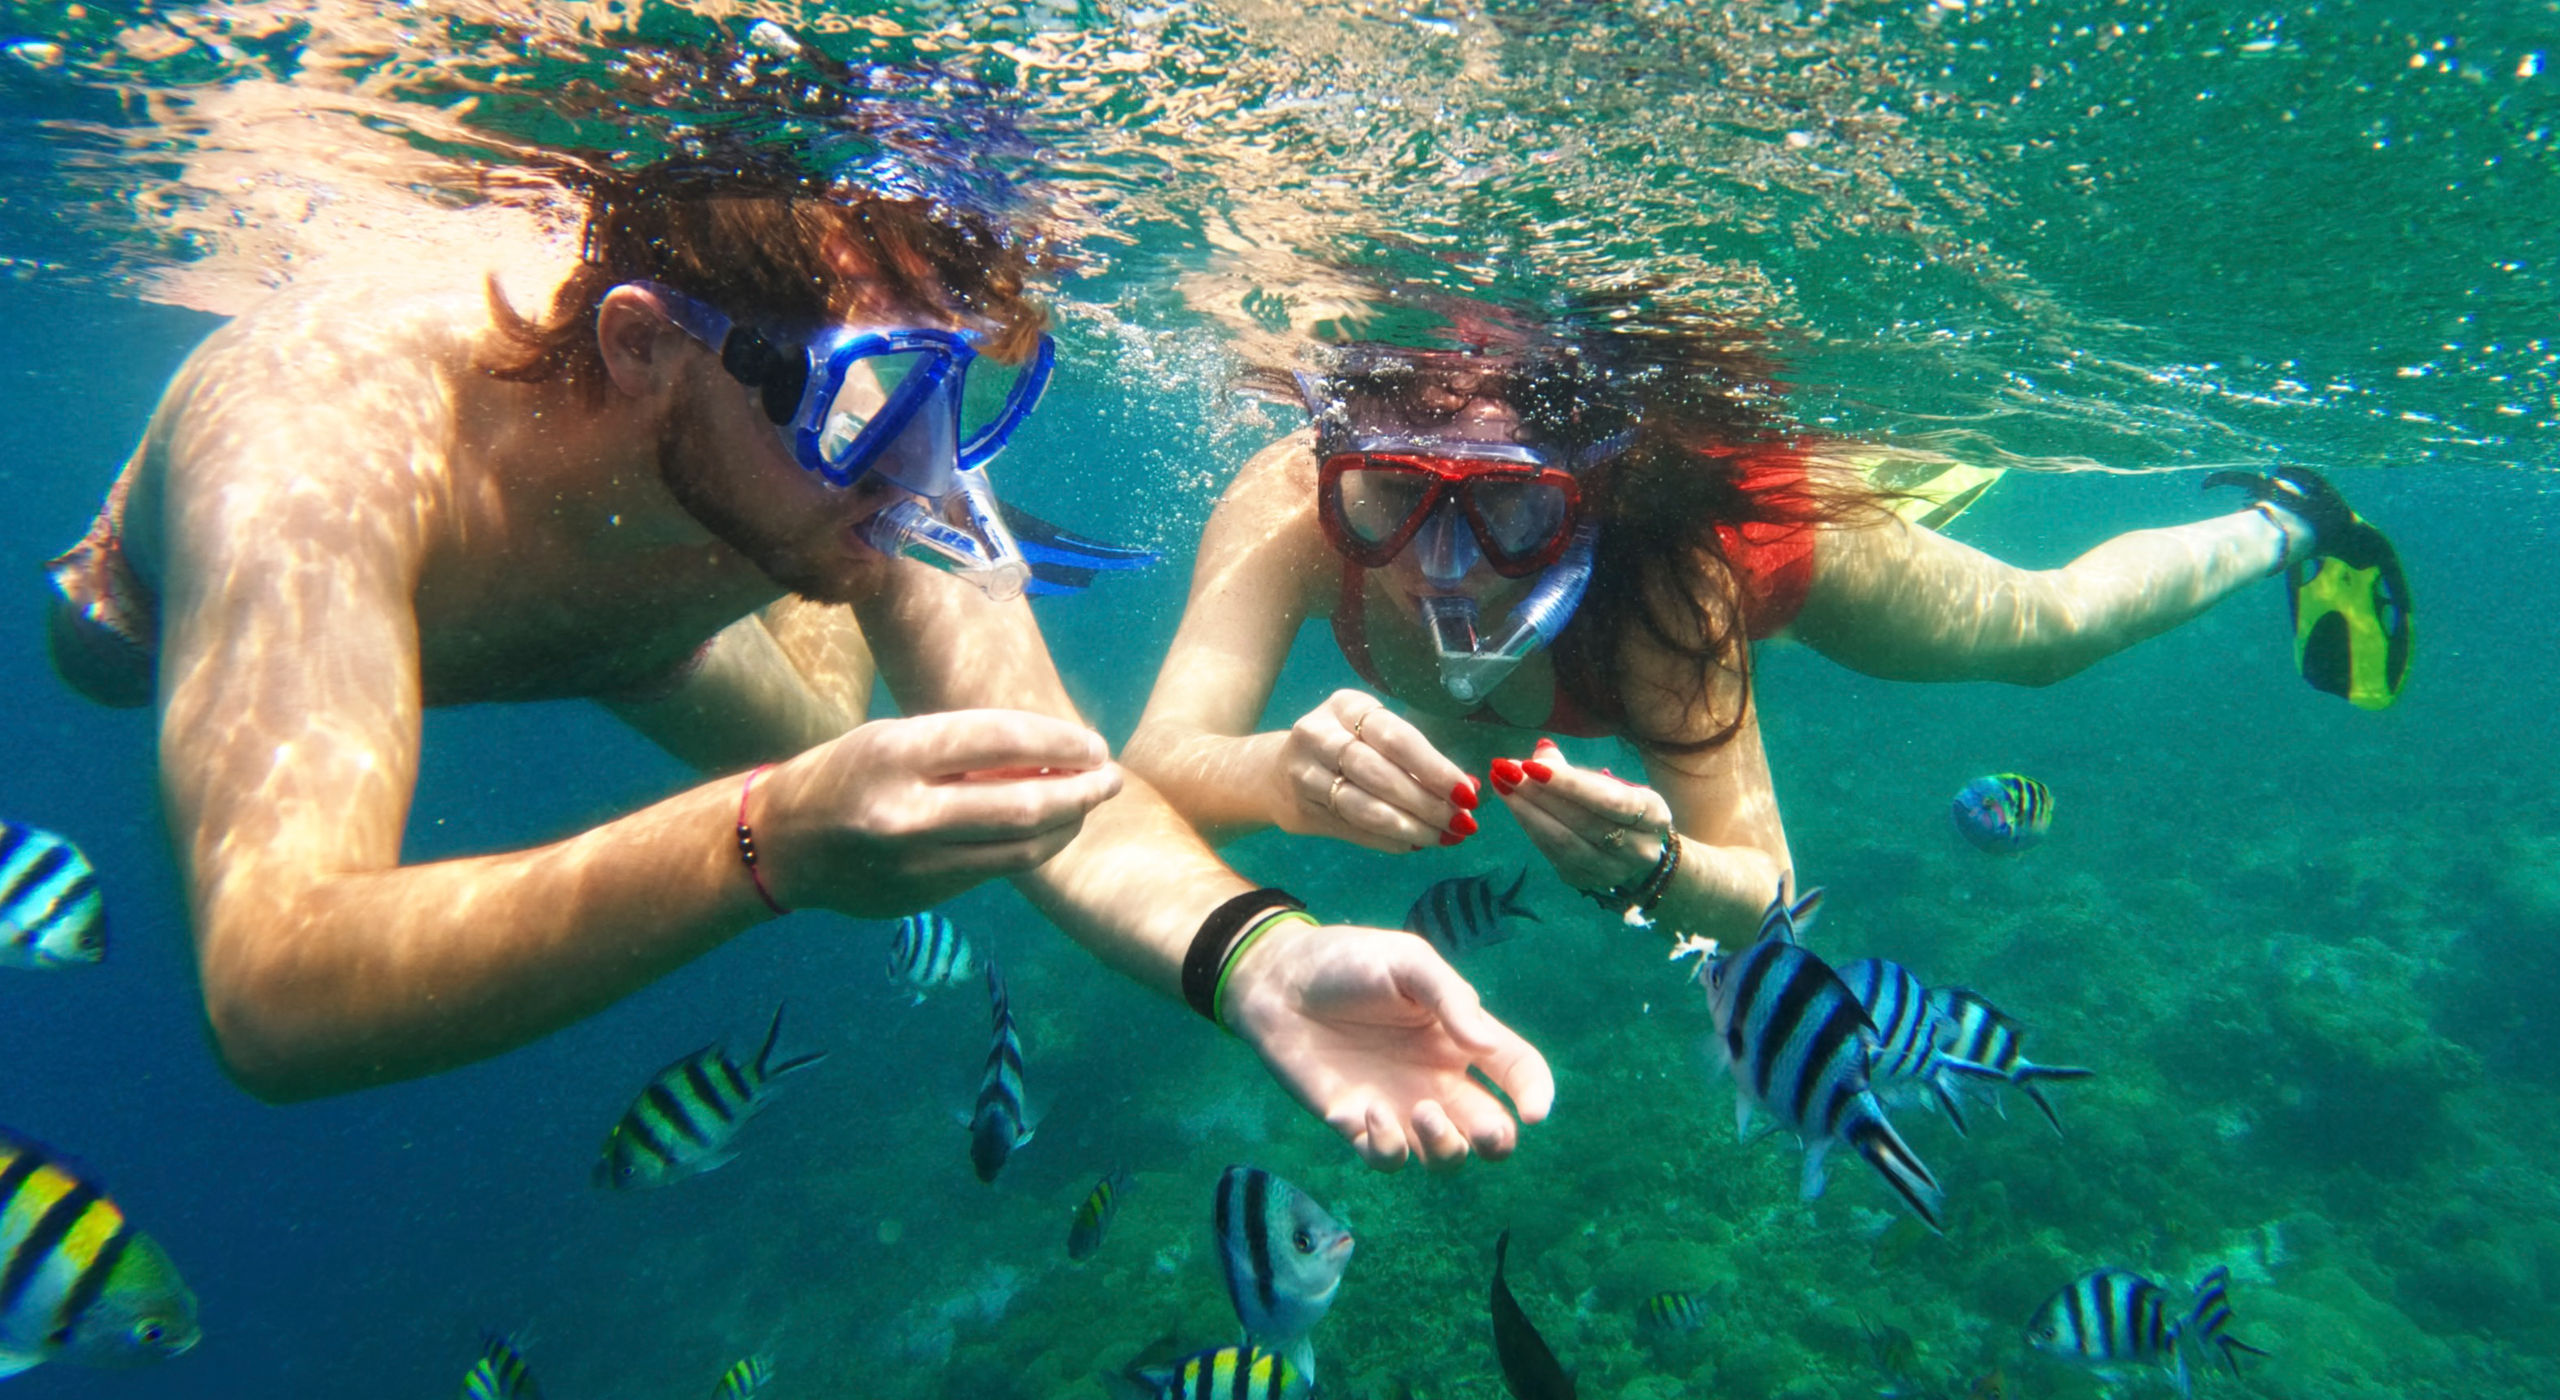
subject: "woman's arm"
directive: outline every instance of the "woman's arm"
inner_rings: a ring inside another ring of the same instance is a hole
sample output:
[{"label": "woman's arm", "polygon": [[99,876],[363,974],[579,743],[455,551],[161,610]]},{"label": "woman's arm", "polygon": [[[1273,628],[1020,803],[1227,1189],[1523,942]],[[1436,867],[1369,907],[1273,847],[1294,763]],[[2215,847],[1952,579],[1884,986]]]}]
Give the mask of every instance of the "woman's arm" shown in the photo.
[{"label": "woman's arm", "polygon": [[683,680],[665,693],[644,698],[607,698],[603,707],[700,773],[728,772],[796,755],[845,733],[865,721],[875,665],[851,608],[786,597],[722,630],[690,664]]},{"label": "woman's arm", "polygon": [[1275,825],[1298,835],[1326,835],[1397,853],[1439,842],[1457,819],[1456,791],[1474,792],[1466,774],[1377,698],[1356,690],[1339,691],[1285,731],[1255,732],[1297,633],[1307,618],[1329,612],[1342,564],[1325,543],[1316,521],[1314,471],[1306,436],[1299,434],[1272,445],[1247,463],[1216,508],[1202,540],[1185,614],[1140,723],[1125,747],[1124,761],[1215,843]]},{"label": "woman's arm", "polygon": [[[1545,1116],[1553,1080],[1534,1048],[1483,1010],[1471,988],[1421,940],[1395,930],[1299,924],[1274,932],[1237,956],[1226,982],[1225,1024],[1255,1048],[1279,1081],[1377,1167],[1394,1168],[1414,1154],[1447,1165],[1471,1153],[1504,1157],[1517,1141],[1515,1118],[1477,1074],[1507,1094],[1523,1122]],[[1208,914],[1252,885],[1223,864],[1196,831],[1146,781],[1134,779],[1088,816],[1073,841],[1017,883],[1042,912],[1108,966],[1167,995],[1178,995],[1181,960]],[[1026,603],[992,604],[947,575],[900,564],[879,594],[859,610],[893,695],[913,715],[966,704],[1033,712],[1021,718],[1076,718]],[[1020,774],[1013,785],[1029,787],[1060,779]]]}]

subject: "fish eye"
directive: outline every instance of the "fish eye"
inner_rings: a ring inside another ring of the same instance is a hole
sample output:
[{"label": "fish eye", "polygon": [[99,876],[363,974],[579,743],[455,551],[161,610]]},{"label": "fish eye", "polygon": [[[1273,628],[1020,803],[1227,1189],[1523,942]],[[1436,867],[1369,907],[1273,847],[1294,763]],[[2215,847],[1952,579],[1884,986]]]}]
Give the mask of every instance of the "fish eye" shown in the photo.
[{"label": "fish eye", "polygon": [[1311,1234],[1303,1226],[1293,1231],[1292,1242],[1295,1249],[1302,1254],[1314,1253],[1315,1244]]}]

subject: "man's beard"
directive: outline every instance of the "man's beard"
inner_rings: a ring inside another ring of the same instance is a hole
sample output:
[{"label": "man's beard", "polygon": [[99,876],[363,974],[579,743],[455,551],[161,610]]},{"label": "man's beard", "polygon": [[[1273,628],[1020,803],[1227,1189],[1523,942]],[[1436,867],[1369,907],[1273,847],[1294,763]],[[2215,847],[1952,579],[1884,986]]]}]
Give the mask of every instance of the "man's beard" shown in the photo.
[{"label": "man's beard", "polygon": [[803,598],[820,603],[855,602],[856,590],[848,578],[825,571],[822,561],[808,557],[794,542],[764,533],[741,515],[721,492],[735,487],[713,464],[697,402],[689,393],[679,396],[659,437],[658,470],[663,484],[681,507],[705,528],[778,585]]}]

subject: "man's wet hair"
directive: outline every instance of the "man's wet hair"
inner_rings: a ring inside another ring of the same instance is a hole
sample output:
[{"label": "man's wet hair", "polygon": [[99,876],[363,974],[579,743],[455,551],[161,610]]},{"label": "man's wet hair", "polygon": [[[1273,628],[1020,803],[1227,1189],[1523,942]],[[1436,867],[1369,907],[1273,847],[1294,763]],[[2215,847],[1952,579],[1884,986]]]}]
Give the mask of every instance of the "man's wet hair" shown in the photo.
[{"label": "man's wet hair", "polygon": [[1029,293],[1038,271],[1031,241],[989,216],[920,199],[848,192],[782,158],[744,162],[733,156],[716,161],[677,159],[629,173],[580,170],[564,176],[584,189],[586,208],[581,260],[539,318],[521,315],[492,282],[488,296],[501,343],[481,363],[486,373],[524,383],[568,379],[601,396],[606,380],[594,328],[597,307],[613,287],[643,279],[683,290],[742,323],[804,328],[877,316],[883,310],[948,319],[983,334],[982,349],[1001,360],[1030,354],[1047,322],[1046,311]]}]

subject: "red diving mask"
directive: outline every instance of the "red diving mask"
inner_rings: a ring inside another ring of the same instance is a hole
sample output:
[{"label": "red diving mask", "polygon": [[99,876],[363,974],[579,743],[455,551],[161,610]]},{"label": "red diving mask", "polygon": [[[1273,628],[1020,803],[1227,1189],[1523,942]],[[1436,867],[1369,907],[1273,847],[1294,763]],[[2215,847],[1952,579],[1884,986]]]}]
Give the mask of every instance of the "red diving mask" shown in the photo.
[{"label": "red diving mask", "polygon": [[1567,547],[1579,514],[1579,488],[1574,475],[1535,451],[1511,444],[1454,442],[1446,439],[1369,438],[1324,459],[1319,470],[1319,514],[1327,540],[1346,560],[1365,568],[1382,568],[1406,549],[1437,509],[1454,501],[1487,562],[1503,578],[1523,578],[1552,564]]}]

